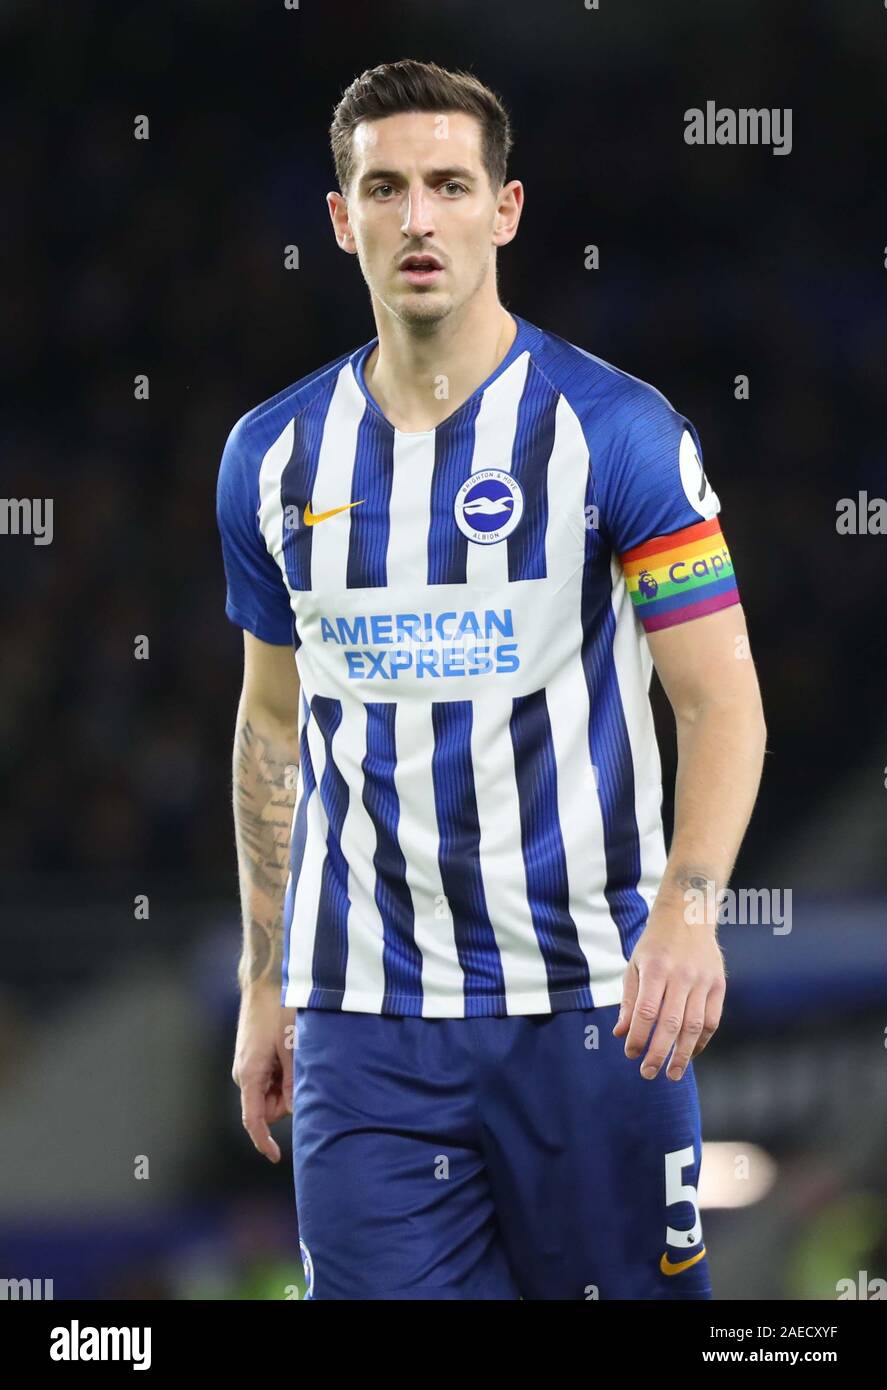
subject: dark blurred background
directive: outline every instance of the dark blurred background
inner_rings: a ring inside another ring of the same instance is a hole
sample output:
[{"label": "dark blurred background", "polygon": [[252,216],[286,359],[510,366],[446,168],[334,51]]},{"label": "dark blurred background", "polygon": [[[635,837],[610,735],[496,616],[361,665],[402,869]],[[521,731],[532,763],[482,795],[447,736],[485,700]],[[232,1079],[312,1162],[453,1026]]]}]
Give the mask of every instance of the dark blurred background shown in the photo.
[{"label": "dark blurred background", "polygon": [[[0,10],[7,74],[0,96],[6,253],[2,441],[4,495],[54,500],[52,545],[0,534],[0,718],[3,969],[0,987],[0,1278],[54,1278],[55,1297],[281,1298],[301,1280],[286,1125],[277,1169],[251,1149],[232,1078],[239,924],[230,800],[230,750],[241,671],[241,634],[224,619],[224,581],[213,505],[217,467],[228,429],[250,407],[376,334],[358,264],[335,247],[323,196],[335,186],[326,133],[337,97],[365,67],[408,56],[471,69],[506,100],[516,133],[509,175],[524,181],[527,203],[517,240],[499,255],[500,295],[510,309],[655,385],[698,426],[745,605],[770,728],[764,785],[733,884],[792,894],[791,932],[757,924],[722,927],[730,981],[724,1025],[697,1067],[704,1117],[703,1205],[716,1297],[836,1298],[840,1282],[887,1278],[887,712],[886,536],[837,533],[839,499],[887,497],[884,391],[887,13],[878,3],[625,0],[422,4],[205,0],[52,6],[7,1]],[[684,144],[684,112],[711,99],[723,107],[792,108],[792,150]],[[674,735],[658,691],[669,816]],[[149,117],[150,139],[133,139],[136,116]],[[283,248],[295,244],[301,268],[286,270]],[[134,399],[137,375],[149,377],[149,400]],[[599,246],[600,269],[585,269],[587,245]],[[749,399],[734,397],[737,375],[749,377]]]}]

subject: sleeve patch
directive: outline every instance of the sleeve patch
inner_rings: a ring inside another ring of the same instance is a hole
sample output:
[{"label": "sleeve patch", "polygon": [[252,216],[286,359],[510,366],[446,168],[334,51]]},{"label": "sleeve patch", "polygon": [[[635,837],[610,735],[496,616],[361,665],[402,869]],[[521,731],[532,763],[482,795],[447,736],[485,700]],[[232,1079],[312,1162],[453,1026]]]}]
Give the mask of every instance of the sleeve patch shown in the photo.
[{"label": "sleeve patch", "polygon": [[655,537],[619,556],[634,609],[647,632],[654,631],[693,619],[740,602],[731,558],[718,519],[714,518],[687,526],[669,535]]}]

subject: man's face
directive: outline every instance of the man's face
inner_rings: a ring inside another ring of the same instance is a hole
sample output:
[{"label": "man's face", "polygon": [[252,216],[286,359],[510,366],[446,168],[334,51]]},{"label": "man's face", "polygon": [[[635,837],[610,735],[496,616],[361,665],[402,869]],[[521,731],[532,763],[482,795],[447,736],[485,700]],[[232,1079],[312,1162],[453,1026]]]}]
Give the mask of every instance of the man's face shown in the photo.
[{"label": "man's face", "polygon": [[[513,237],[518,217],[507,211],[514,198],[511,184],[495,196],[481,158],[481,127],[477,119],[462,112],[437,114],[412,112],[360,124],[353,133],[355,170],[346,204],[337,194],[328,199],[341,244],[357,253],[362,272],[373,295],[398,319],[412,325],[436,323],[472,297],[493,271],[493,248]],[[409,257],[427,258],[410,266]]]}]

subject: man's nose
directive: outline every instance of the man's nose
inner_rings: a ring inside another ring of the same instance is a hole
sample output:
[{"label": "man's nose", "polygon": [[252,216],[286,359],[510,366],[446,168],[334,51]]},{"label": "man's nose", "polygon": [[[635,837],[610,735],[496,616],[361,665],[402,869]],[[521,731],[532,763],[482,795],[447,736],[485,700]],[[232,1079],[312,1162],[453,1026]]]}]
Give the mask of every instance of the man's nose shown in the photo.
[{"label": "man's nose", "polygon": [[412,237],[420,237],[433,230],[433,222],[430,191],[421,183],[408,188],[402,227],[403,232]]}]

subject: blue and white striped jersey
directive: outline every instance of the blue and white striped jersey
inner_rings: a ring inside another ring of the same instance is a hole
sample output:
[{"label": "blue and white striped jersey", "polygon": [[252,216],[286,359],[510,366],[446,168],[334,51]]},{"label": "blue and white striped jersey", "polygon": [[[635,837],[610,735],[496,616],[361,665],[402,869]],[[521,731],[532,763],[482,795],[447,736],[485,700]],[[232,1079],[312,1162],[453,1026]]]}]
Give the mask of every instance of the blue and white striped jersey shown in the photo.
[{"label": "blue and white striped jersey", "polygon": [[[648,694],[652,663],[643,629],[693,618],[738,599],[694,428],[657,390],[516,315],[517,333],[510,351],[491,376],[435,429],[405,434],[388,422],[366,388],[362,369],[377,339],[298,382],[244,416],[231,432],[222,457],[217,496],[230,619],[268,643],[293,644],[300,682],[300,767],[285,904],[284,1005],[433,1017],[542,1013],[617,1003],[625,964],[645,923],[666,862],[661,819],[661,772]],[[646,567],[644,542],[667,536],[667,572]],[[636,550],[634,588],[619,558]]]}]

